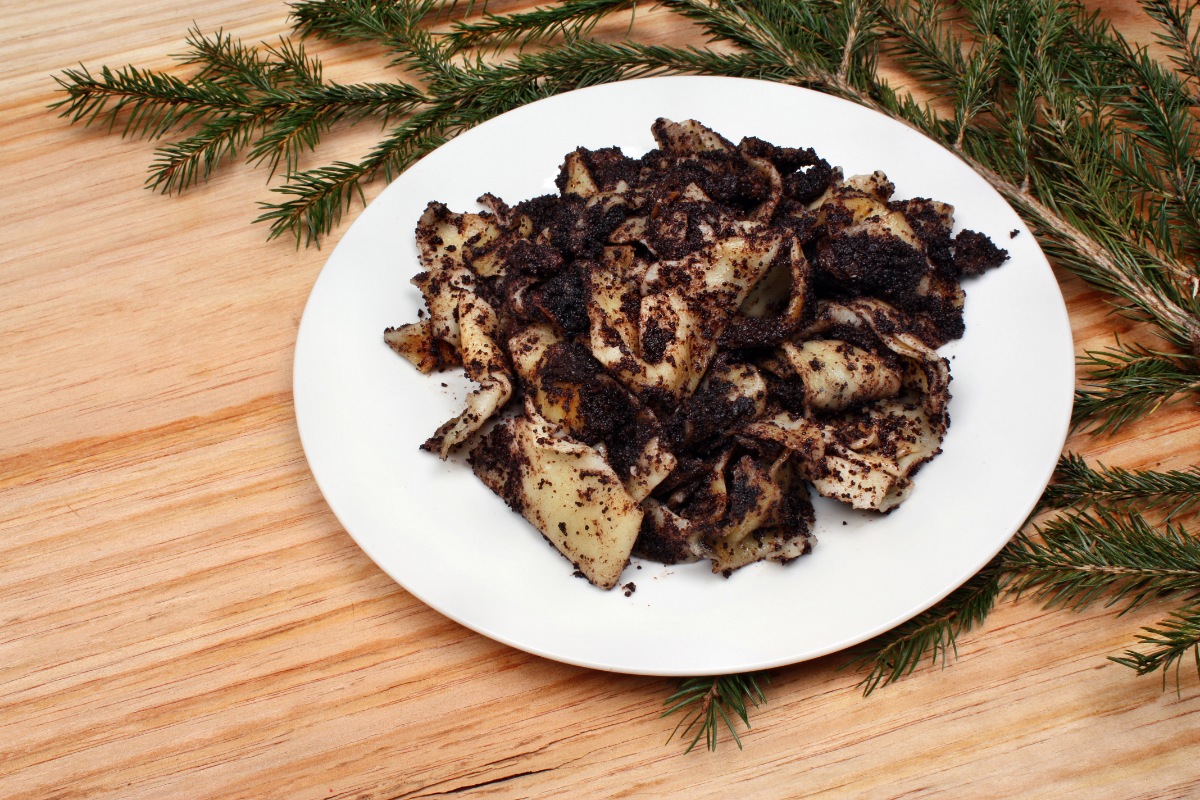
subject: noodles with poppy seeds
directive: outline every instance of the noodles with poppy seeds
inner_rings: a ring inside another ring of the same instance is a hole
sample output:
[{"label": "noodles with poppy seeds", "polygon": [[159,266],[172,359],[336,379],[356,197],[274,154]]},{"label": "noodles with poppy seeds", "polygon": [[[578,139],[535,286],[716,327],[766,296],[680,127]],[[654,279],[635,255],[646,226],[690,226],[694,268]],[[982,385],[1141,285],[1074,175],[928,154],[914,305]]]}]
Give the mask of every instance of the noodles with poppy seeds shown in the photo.
[{"label": "noodles with poppy seeds", "polygon": [[416,236],[422,271],[412,280],[424,296],[427,315],[384,333],[386,343],[424,373],[461,365],[476,386],[462,413],[439,428],[422,447],[443,457],[471,442],[471,466],[481,480],[531,523],[594,585],[613,588],[632,554],[668,563],[707,559],[723,575],[760,559],[787,562],[813,549],[811,489],[860,509],[888,512],[909,496],[917,469],[937,454],[949,422],[949,366],[935,348],[963,334],[961,279],[1001,264],[1008,256],[981,233],[953,231],[953,208],[931,199],[893,200],[894,187],[882,172],[848,178],[810,149],[782,147],[752,137],[735,144],[697,122],[658,119],[651,128],[658,148],[633,159],[616,147],[567,153],[556,183],[559,192],[509,205],[491,194],[481,197],[482,213],[459,213],[431,202],[418,222]]}]

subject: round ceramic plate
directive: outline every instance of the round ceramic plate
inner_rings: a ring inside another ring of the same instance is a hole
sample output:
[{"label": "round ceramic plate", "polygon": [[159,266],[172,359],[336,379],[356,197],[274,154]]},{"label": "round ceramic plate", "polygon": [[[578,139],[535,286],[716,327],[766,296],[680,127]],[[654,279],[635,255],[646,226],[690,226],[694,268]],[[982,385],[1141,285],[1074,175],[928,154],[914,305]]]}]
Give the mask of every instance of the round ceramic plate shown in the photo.
[{"label": "round ceramic plate", "polygon": [[[1001,197],[953,154],[898,122],[842,100],[786,85],[729,78],[671,77],[632,81],[579,90],[521,107],[462,134],[402,174],[362,213],[329,257],[305,309],[295,352],[294,391],[299,431],[312,471],[333,512],[364,551],[405,589],[441,613],[491,638],[541,656],[588,667],[631,673],[684,676],[741,672],[798,662],[845,648],[893,627],[937,602],[979,570],[1019,528],[1050,476],[1066,436],[1073,389],[1073,348],[1065,306],[1050,268],[1030,232]],[[409,280],[419,269],[412,232],[427,202],[438,199],[457,211],[477,210],[476,198],[488,191],[511,203],[556,191],[553,182],[564,155],[577,147],[618,146],[634,157],[654,147],[649,126],[659,117],[699,120],[735,142],[748,135],[786,146],[809,147],[850,175],[883,169],[896,186],[896,198],[932,197],[956,206],[956,227],[982,231],[1012,254],[1008,264],[966,283],[966,336],[942,348],[953,369],[951,423],[941,455],[922,469],[911,497],[890,516],[863,514],[817,499],[814,552],[789,564],[758,563],[721,578],[704,563],[669,566],[634,559],[621,579],[637,586],[633,593],[600,590],[573,575],[573,566],[475,477],[461,455],[445,463],[417,448],[441,423],[459,412],[469,384],[458,373],[423,376],[383,344],[383,329],[415,320],[422,299]]]}]

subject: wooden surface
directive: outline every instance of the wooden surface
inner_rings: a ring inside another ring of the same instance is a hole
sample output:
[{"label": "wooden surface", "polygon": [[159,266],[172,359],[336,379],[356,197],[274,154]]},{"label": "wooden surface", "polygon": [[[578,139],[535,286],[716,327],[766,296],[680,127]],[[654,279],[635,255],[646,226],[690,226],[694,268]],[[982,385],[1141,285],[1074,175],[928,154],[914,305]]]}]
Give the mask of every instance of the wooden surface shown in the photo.
[{"label": "wooden surface", "polygon": [[[239,166],[181,197],[163,198],[141,188],[152,147],[66,124],[45,109],[55,97],[51,75],[75,64],[166,66],[192,23],[257,42],[286,32],[283,2],[160,0],[5,2],[0,50],[0,173],[6,201],[0,231],[0,798],[111,798],[754,797],[1200,797],[1200,687],[1185,667],[1180,694],[1107,661],[1167,609],[1154,605],[1119,619],[1113,611],[1049,612],[1032,602],[1002,603],[983,629],[966,637],[950,667],[930,666],[864,700],[836,656],[776,671],[741,752],[726,740],[717,756],[666,742],[672,723],[657,716],[674,681],[594,672],[546,661],[489,641],[443,618],[394,585],[354,544],[330,513],[310,475],[297,438],[290,391],[294,336],[305,299],[337,235],[321,251],[265,242],[265,228],[249,224],[266,193],[265,174]],[[1112,464],[1185,466],[1200,452],[1200,414],[1176,408],[1116,440],[1074,440],[1072,447]],[[1139,336],[1075,280],[1063,277],[1079,348],[1103,346],[1115,328]],[[329,75],[346,81],[382,76],[382,62],[366,47],[321,48]],[[637,23],[644,34],[676,42],[695,35],[663,15],[648,13]],[[354,157],[372,141],[375,129],[345,132],[321,157]],[[1111,9],[1123,28],[1146,40],[1144,19],[1126,0]]]}]

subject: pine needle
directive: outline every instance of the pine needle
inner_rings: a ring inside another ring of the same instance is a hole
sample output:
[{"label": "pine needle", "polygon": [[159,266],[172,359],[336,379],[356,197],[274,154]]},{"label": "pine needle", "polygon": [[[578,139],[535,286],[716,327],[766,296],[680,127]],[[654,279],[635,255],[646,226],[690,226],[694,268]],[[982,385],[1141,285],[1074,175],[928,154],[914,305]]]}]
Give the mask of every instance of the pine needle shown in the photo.
[{"label": "pine needle", "polygon": [[1167,521],[1194,509],[1200,501],[1200,465],[1183,470],[1156,471],[1150,470],[1130,470],[1101,464],[1094,468],[1088,465],[1084,459],[1076,454],[1068,453],[1060,458],[1055,476],[1042,498],[1043,507],[1060,509],[1072,506],[1083,511],[1101,504],[1119,510],[1130,510],[1136,507],[1145,510],[1155,509],[1163,511]]}]

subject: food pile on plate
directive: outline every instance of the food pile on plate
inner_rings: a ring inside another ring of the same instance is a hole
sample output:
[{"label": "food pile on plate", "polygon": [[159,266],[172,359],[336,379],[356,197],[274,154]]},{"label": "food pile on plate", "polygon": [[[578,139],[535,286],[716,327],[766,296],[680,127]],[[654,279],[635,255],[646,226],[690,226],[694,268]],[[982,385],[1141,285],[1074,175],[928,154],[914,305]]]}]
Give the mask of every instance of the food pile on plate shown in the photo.
[{"label": "food pile on plate", "polygon": [[938,453],[948,424],[949,366],[935,348],[963,334],[961,279],[1001,264],[1008,255],[979,232],[953,232],[953,207],[931,199],[894,200],[893,186],[882,172],[848,178],[808,148],[780,147],[752,137],[735,144],[697,122],[658,119],[651,128],[657,148],[635,159],[614,148],[569,152],[556,179],[559,192],[510,205],[491,195],[480,197],[481,213],[458,213],[433,201],[418,222],[416,235],[422,270],[413,280],[426,300],[418,321],[385,331],[386,343],[424,373],[460,366],[475,384],[462,413],[439,428],[422,447],[443,457],[466,445],[477,476],[539,530],[591,583],[606,589],[616,586],[631,554],[671,564],[706,559],[723,574],[758,560],[787,562],[813,549],[811,489],[860,509],[888,512],[910,495],[918,468]]}]

